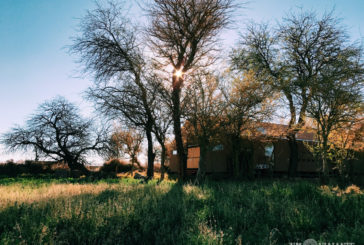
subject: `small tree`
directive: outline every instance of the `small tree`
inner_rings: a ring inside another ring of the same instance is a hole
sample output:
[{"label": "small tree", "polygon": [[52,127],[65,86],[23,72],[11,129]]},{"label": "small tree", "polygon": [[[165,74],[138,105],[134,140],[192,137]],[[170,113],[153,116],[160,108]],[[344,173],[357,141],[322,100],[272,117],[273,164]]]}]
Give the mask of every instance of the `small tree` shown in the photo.
[{"label": "small tree", "polygon": [[308,115],[314,119],[317,125],[317,133],[324,177],[328,178],[329,168],[328,164],[330,147],[329,137],[332,132],[339,129],[350,122],[354,122],[359,118],[363,116],[363,98],[362,91],[364,87],[364,64],[360,62],[361,53],[361,49],[354,46],[347,47],[337,47],[337,60],[321,72],[314,87],[314,91],[311,99],[308,104],[307,109]]},{"label": "small tree", "polygon": [[357,156],[355,152],[358,151],[362,151],[364,148],[364,118],[358,118],[350,122],[341,124],[340,128],[337,129],[330,133],[328,142],[330,142],[331,146],[334,150],[331,154],[330,160],[335,164],[335,167],[338,171],[342,180],[347,180],[353,176],[352,160],[354,160]]},{"label": "small tree", "polygon": [[161,168],[161,176],[160,180],[162,181],[164,179],[165,171],[165,165],[167,154],[167,150],[166,143],[169,130],[172,123],[171,113],[169,94],[163,85],[162,80],[155,76],[154,80],[149,83],[151,88],[150,92],[156,95],[154,104],[153,109],[153,116],[155,120],[153,128],[153,132],[161,148],[160,154]]},{"label": "small tree", "polygon": [[249,176],[252,172],[248,165],[244,166],[242,160],[242,132],[253,127],[252,124],[268,119],[271,115],[273,106],[272,95],[272,91],[270,86],[262,84],[258,81],[254,72],[253,71],[249,71],[244,74],[238,73],[234,75],[231,72],[228,77],[228,85],[225,89],[224,94],[226,104],[223,115],[224,120],[222,124],[227,142],[231,147],[232,151],[232,158],[233,172],[236,178],[244,175]]},{"label": "small tree", "polygon": [[199,164],[196,180],[198,183],[203,179],[206,173],[207,165],[206,158],[207,152],[211,150],[213,146],[218,140],[218,136],[221,128],[220,126],[224,104],[223,101],[223,97],[219,87],[219,81],[217,77],[207,72],[201,72],[192,76],[193,81],[188,89],[190,92],[187,98],[187,108],[185,117],[187,118],[186,127],[189,139],[194,139],[194,142],[199,144],[200,150],[200,155]]},{"label": "small tree", "polygon": [[143,140],[143,135],[137,132],[136,130],[132,129],[124,130],[120,129],[116,129],[112,134],[110,140],[111,146],[114,146],[114,152],[117,152],[117,155],[121,156],[126,155],[130,157],[131,165],[131,174],[133,174],[134,166],[134,164],[137,164],[140,169],[141,167],[140,163],[138,160],[138,155],[141,151],[141,144]]},{"label": "small tree", "polygon": [[107,140],[105,131],[97,132],[94,127],[92,121],[84,119],[80,116],[77,108],[61,96],[50,101],[48,101],[40,105],[37,111],[27,122],[25,127],[15,127],[10,132],[3,135],[1,141],[10,151],[25,150],[36,150],[38,155],[42,157],[48,157],[66,162],[71,170],[80,170],[87,174],[88,170],[83,166],[86,162],[86,154],[93,151],[98,152],[104,149]]}]

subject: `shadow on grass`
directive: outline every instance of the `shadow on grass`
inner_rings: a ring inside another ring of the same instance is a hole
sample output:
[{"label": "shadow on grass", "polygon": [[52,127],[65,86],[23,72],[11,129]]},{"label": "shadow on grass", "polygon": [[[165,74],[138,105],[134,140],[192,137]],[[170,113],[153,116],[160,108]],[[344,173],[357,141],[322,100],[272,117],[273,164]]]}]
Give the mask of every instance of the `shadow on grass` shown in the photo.
[{"label": "shadow on grass", "polygon": [[165,183],[158,185],[154,183],[144,184],[133,184],[121,183],[120,188],[105,190],[97,194],[86,194],[65,198],[58,198],[31,204],[15,204],[0,211],[0,243],[16,244],[21,243],[94,244],[231,244],[281,244],[289,242],[300,242],[309,238],[329,242],[353,242],[364,245],[364,197],[360,195],[350,195],[343,197],[322,193],[312,183],[286,183],[266,182],[208,182],[200,186]]},{"label": "shadow on grass", "polygon": [[81,178],[58,178],[52,175],[40,175],[36,176],[32,175],[33,176],[26,176],[10,178],[8,177],[0,178],[0,185],[10,185],[14,184],[33,185],[37,186],[40,185],[45,185],[55,183],[57,183],[62,184],[60,183],[68,184],[66,183],[75,184],[82,184],[103,183],[114,184],[119,183],[123,181],[129,182],[133,182],[133,180],[128,180],[117,178],[95,178],[91,177]]},{"label": "shadow on grass", "polygon": [[184,240],[183,231],[192,227],[186,227],[186,213],[188,209],[181,185],[177,184],[171,186],[169,191],[165,193],[154,185],[141,185],[136,188],[127,191],[113,190],[105,190],[98,194],[84,194],[67,198],[61,198],[51,199],[45,202],[29,204],[16,204],[6,208],[0,212],[0,243],[16,244],[21,243],[54,243],[77,244],[177,244]]}]

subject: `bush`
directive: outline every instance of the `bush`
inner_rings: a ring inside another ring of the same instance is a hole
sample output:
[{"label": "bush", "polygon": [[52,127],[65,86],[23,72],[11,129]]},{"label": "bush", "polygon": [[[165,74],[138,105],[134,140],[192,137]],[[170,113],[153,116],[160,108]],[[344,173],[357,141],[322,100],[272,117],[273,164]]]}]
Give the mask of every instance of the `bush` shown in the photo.
[{"label": "bush", "polygon": [[12,162],[8,162],[4,164],[1,164],[0,167],[0,174],[3,175],[11,177],[14,177],[18,175],[19,173],[19,166]]},{"label": "bush", "polygon": [[44,164],[41,162],[25,161],[24,168],[25,172],[29,174],[36,174],[49,173],[50,171],[50,169],[48,165]]},{"label": "bush", "polygon": [[27,161],[26,160],[24,164],[18,164],[11,161],[9,161],[4,164],[0,164],[0,175],[2,175],[10,177],[14,177],[25,174],[36,175],[40,174],[53,173],[53,172],[50,167],[46,162],[41,162]]},{"label": "bush", "polygon": [[100,172],[111,173],[124,173],[130,171],[131,171],[131,164],[128,163],[119,159],[112,159],[102,164],[104,165],[100,168]]}]

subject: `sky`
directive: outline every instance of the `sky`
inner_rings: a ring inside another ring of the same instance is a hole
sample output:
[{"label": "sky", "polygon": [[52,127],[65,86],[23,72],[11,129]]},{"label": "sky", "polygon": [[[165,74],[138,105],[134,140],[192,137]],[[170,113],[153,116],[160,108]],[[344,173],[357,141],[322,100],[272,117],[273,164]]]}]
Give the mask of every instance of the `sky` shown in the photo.
[{"label": "sky", "polygon": [[[92,84],[92,78],[81,76],[80,65],[76,63],[77,57],[69,55],[66,46],[72,44],[71,37],[77,35],[77,28],[80,22],[80,18],[85,15],[86,11],[95,8],[94,0],[0,0],[0,135],[6,132],[16,125],[24,125],[25,122],[41,103],[58,95],[63,96],[80,107],[83,115],[90,116],[93,110],[92,104],[84,100],[82,96],[84,90]],[[275,23],[292,10],[299,8],[306,10],[312,10],[320,14],[334,10],[334,15],[342,19],[342,23],[347,27],[352,41],[364,43],[364,17],[362,13],[364,6],[364,0],[251,0],[236,15],[236,29],[224,32],[222,36],[224,47],[228,50],[237,42],[238,32],[243,32],[245,24],[249,21]],[[19,160],[32,157],[32,154],[17,154],[4,152],[0,145],[0,162],[10,159]],[[138,19],[144,19],[136,4],[130,1],[133,6],[130,12],[131,17]]]}]

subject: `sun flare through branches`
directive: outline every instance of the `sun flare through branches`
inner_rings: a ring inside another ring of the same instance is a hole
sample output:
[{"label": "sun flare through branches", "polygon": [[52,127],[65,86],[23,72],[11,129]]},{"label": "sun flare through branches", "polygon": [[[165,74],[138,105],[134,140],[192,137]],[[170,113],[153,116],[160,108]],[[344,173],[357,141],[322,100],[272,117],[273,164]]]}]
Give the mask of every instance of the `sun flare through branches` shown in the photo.
[{"label": "sun flare through branches", "polygon": [[177,69],[174,73],[174,77],[175,76],[178,78],[182,77],[183,73],[182,68],[178,70]]}]

